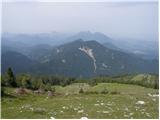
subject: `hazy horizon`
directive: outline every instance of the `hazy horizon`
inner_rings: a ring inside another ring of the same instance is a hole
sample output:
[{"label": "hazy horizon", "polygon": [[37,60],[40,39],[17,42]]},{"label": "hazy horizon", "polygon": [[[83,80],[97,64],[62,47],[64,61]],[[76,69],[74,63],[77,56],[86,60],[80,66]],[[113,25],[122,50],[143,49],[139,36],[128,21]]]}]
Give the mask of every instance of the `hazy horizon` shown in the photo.
[{"label": "hazy horizon", "polygon": [[13,33],[35,34],[38,33],[49,33],[53,31],[65,33],[70,33],[74,34],[82,31],[101,32],[110,37],[115,38],[127,38],[147,40],[158,40],[158,2],[134,2],[108,3],[110,2],[102,3],[81,3],[52,3],[30,2],[26,3],[20,2],[13,3],[3,3],[2,10],[2,33],[6,32]]}]

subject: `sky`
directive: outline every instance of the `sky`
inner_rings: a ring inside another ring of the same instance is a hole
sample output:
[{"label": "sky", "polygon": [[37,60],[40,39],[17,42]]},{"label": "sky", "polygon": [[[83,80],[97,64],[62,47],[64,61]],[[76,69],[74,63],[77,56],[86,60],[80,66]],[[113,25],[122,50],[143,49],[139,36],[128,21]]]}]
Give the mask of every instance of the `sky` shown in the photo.
[{"label": "sky", "polygon": [[149,40],[158,40],[158,2],[153,0],[154,1],[146,0],[142,0],[139,2],[132,0],[118,2],[116,0],[104,2],[66,2],[58,2],[60,3],[52,2],[46,2],[35,0],[36,2],[24,2],[16,2],[19,0],[6,0],[9,2],[2,2],[2,32],[19,33],[25,33],[29,34],[38,33],[43,33],[55,31],[59,32],[72,33],[83,31],[101,32],[111,37],[116,38],[127,38]]}]

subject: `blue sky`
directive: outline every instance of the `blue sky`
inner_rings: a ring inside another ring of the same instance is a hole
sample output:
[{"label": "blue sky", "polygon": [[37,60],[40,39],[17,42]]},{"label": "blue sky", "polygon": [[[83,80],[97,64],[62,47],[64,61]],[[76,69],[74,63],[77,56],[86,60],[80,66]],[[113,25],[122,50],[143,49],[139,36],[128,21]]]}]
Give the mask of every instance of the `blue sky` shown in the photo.
[{"label": "blue sky", "polygon": [[66,3],[62,2],[61,3],[49,2],[33,2],[13,2],[16,0],[7,0],[11,2],[4,2],[2,8],[2,32],[21,33],[39,33],[56,31],[59,32],[75,33],[81,31],[85,31],[89,30],[93,32],[101,32],[111,37],[118,38],[130,38],[148,40],[158,40],[158,2],[154,1],[143,1],[139,2],[131,0],[126,1],[118,2],[116,0],[104,2],[79,2],[75,3],[71,2]]}]

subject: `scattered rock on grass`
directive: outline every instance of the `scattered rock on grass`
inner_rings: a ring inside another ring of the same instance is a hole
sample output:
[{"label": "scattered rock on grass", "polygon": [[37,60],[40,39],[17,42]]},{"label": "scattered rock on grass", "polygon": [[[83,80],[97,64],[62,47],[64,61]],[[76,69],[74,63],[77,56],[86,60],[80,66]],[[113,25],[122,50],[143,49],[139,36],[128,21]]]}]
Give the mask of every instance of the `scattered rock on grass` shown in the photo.
[{"label": "scattered rock on grass", "polygon": [[32,111],[36,113],[41,113],[41,114],[46,112],[46,109],[42,108],[36,108]]},{"label": "scattered rock on grass", "polygon": [[159,95],[158,94],[154,94],[151,96],[155,97],[159,97]]},{"label": "scattered rock on grass", "polygon": [[75,111],[79,110],[77,109],[79,108],[74,108]]},{"label": "scattered rock on grass", "polygon": [[101,111],[104,113],[109,113],[109,111]]},{"label": "scattered rock on grass", "polygon": [[83,113],[85,111],[83,110],[79,110],[78,113]]},{"label": "scattered rock on grass", "polygon": [[94,104],[95,106],[99,106],[99,104]]},{"label": "scattered rock on grass", "polygon": [[151,117],[149,113],[146,113],[146,115],[147,117]]},{"label": "scattered rock on grass", "polygon": [[140,105],[144,105],[146,103],[143,101],[137,101],[136,104]]},{"label": "scattered rock on grass", "polygon": [[52,97],[53,95],[54,94],[50,91],[48,91],[48,97]]},{"label": "scattered rock on grass", "polygon": [[35,94],[44,94],[46,92],[42,89],[37,89],[39,90],[35,90],[34,93]]},{"label": "scattered rock on grass", "polygon": [[62,113],[63,113],[63,111],[59,111]]},{"label": "scattered rock on grass", "polygon": [[99,103],[102,105],[104,105],[104,103]]},{"label": "scattered rock on grass", "polygon": [[125,115],[123,116],[128,118],[129,116],[130,115]]},{"label": "scattered rock on grass", "polygon": [[18,94],[26,94],[28,92],[23,88],[17,88],[16,90],[15,88],[15,93]]},{"label": "scattered rock on grass", "polygon": [[50,119],[56,119],[54,117],[50,117]]},{"label": "scattered rock on grass", "polygon": [[129,109],[127,107],[123,110],[128,111]]},{"label": "scattered rock on grass", "polygon": [[153,97],[159,97],[159,94],[154,94],[148,93],[148,96]]},{"label": "scattered rock on grass", "polygon": [[86,117],[81,117],[81,119],[89,119]]}]

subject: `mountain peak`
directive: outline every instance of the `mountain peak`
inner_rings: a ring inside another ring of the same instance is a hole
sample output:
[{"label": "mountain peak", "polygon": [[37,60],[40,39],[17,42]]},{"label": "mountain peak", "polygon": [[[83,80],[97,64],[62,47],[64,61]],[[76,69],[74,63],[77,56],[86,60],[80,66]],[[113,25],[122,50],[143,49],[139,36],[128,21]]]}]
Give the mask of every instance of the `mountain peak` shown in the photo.
[{"label": "mountain peak", "polygon": [[102,33],[98,32],[83,31],[81,32],[80,32],[69,38],[71,40],[75,40],[80,38],[84,40],[84,41],[95,40],[101,43],[110,42],[112,41],[112,39],[106,35]]},{"label": "mountain peak", "polygon": [[84,42],[84,40],[80,38],[78,39],[77,39],[73,42]]},{"label": "mountain peak", "polygon": [[89,40],[84,42],[88,43],[92,43],[101,44],[95,40]]}]

